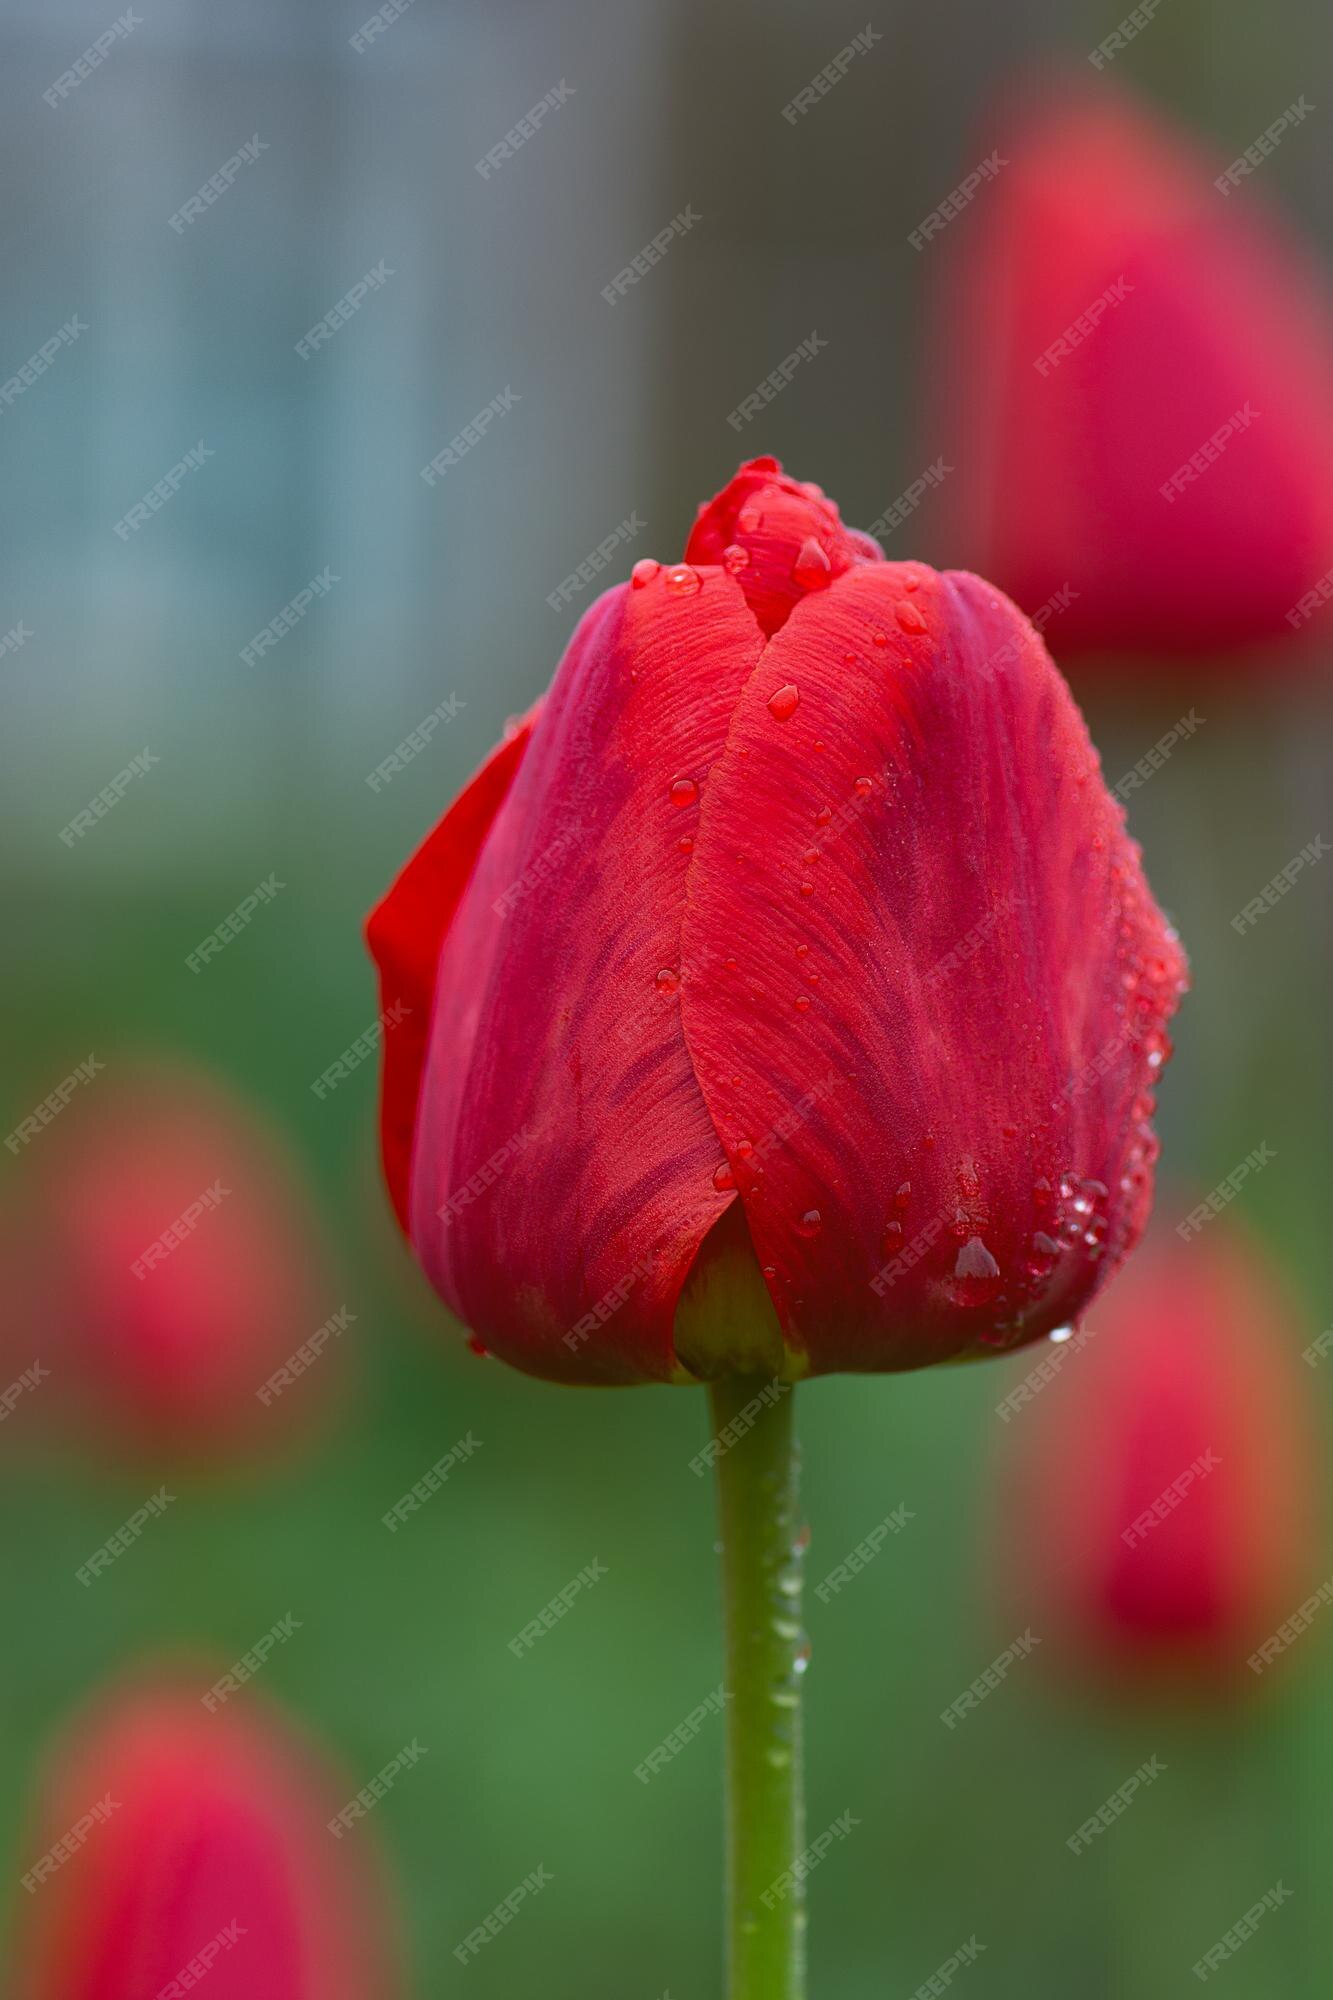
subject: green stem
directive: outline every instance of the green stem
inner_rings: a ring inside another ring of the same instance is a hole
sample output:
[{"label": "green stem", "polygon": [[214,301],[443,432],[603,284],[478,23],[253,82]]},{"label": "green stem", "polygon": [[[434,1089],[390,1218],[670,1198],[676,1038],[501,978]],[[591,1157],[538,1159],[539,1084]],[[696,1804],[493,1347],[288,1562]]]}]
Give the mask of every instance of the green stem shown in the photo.
[{"label": "green stem", "polygon": [[797,1515],[797,1454],[791,1387],[764,1376],[730,1377],[710,1385],[719,1497],[726,1646],[727,1806],[728,2000],[802,2000],[805,1993],[805,1884],[791,1875],[803,1842],[800,1682],[806,1655],[800,1620],[801,1545]]}]

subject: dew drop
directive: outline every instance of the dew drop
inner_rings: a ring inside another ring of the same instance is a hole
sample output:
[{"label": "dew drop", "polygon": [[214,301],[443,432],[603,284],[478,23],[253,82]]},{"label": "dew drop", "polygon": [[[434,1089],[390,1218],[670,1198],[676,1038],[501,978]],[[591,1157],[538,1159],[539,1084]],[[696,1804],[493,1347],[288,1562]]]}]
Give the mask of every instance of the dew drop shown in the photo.
[{"label": "dew drop", "polygon": [[914,575],[904,578],[904,588],[907,592],[912,593],[916,592],[920,586],[920,578]]},{"label": "dew drop", "polygon": [[734,1189],[736,1185],[734,1174],[730,1164],[724,1161],[714,1171],[712,1178],[712,1184],[715,1190],[722,1192]]},{"label": "dew drop", "polygon": [[631,584],[634,589],[643,589],[656,578],[662,567],[659,561],[649,558],[645,558],[635,562],[631,572]]},{"label": "dew drop", "polygon": [[701,580],[698,574],[691,566],[682,564],[675,566],[667,571],[665,577],[665,588],[669,594],[682,597],[697,593],[701,586]]},{"label": "dew drop", "polygon": [[1053,1330],[1049,1336],[1050,1341],[1059,1344],[1066,1342],[1072,1338],[1076,1329],[1071,1325],[1067,1325]]},{"label": "dew drop", "polygon": [[814,895],[814,882],[807,880],[803,880],[800,884],[800,893],[802,897],[808,898]]},{"label": "dew drop", "polygon": [[826,825],[830,823],[833,817],[832,809],[825,805],[815,814],[815,823],[819,825]]},{"label": "dew drop", "polygon": [[853,790],[857,797],[867,797],[873,789],[873,781],[868,777],[861,776],[854,781]]},{"label": "dew drop", "polygon": [[798,688],[792,683],[787,683],[778,689],[771,695],[767,704],[770,712],[776,720],[784,722],[791,718],[799,704],[800,697]]},{"label": "dew drop", "polygon": [[742,1138],[736,1142],[733,1151],[736,1157],[743,1160],[752,1157],[754,1150],[754,1144],[747,1138]]},{"label": "dew drop", "polygon": [[748,551],[739,544],[731,544],[723,550],[722,561],[724,569],[731,575],[735,575],[749,566],[750,558]]},{"label": "dew drop", "polygon": [[876,647],[886,647],[889,643],[887,634],[881,630],[876,630],[873,634],[873,642]]},{"label": "dew drop", "polygon": [[796,1225],[798,1233],[803,1237],[811,1238],[818,1234],[822,1225],[822,1218],[819,1210],[812,1208],[804,1213]]},{"label": "dew drop", "polygon": [[901,601],[896,608],[896,620],[904,632],[918,634],[927,631],[926,622],[915,605]]},{"label": "dew drop", "polygon": [[476,1356],[480,1358],[489,1358],[489,1351],[481,1340],[475,1336],[470,1336],[467,1342],[469,1350]]},{"label": "dew drop", "polygon": [[741,509],[737,517],[737,527],[741,533],[751,534],[761,530],[763,523],[763,512],[758,506],[750,505]]},{"label": "dew drop", "polygon": [[961,1305],[978,1305],[989,1303],[994,1297],[1001,1284],[1000,1267],[979,1236],[973,1235],[959,1249],[953,1272],[955,1295]]},{"label": "dew drop", "polygon": [[804,540],[792,570],[793,581],[801,588],[810,591],[826,588],[830,584],[832,572],[830,560],[814,536]]},{"label": "dew drop", "polygon": [[894,1205],[900,1211],[904,1210],[909,1206],[911,1198],[911,1183],[908,1179],[902,1183],[897,1190],[894,1199]]},{"label": "dew drop", "polygon": [[665,994],[671,994],[676,992],[679,986],[679,975],[674,969],[664,968],[656,974],[655,983],[658,990]]},{"label": "dew drop", "polygon": [[679,850],[686,853],[692,851],[694,844],[693,836],[687,835],[681,837],[678,843]]},{"label": "dew drop", "polygon": [[678,808],[684,808],[693,803],[697,797],[697,786],[694,781],[686,778],[677,778],[670,787],[670,798],[673,805]]},{"label": "dew drop", "polygon": [[810,997],[804,994],[801,994],[795,997],[794,1005],[797,1010],[804,1012],[809,1010],[811,1004]]}]

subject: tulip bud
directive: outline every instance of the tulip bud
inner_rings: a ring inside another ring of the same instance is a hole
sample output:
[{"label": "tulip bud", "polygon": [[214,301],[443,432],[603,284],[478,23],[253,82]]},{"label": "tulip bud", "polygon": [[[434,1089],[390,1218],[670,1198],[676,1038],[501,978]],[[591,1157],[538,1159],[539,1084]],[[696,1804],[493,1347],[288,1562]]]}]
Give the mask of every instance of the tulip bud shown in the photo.
[{"label": "tulip bud", "polygon": [[1279,1629],[1319,1584],[1315,1452],[1299,1321],[1278,1274],[1246,1237],[1221,1223],[1187,1245],[1163,1236],[1148,1245],[1066,1351],[1053,1350],[1040,1382],[1029,1375],[998,1406],[1006,1425],[1007,1491],[997,1514],[1007,1546],[1003,1570],[1014,1607],[1057,1640],[1052,1655],[1121,1680],[1128,1674],[1254,1686],[1287,1650]]},{"label": "tulip bud", "polygon": [[329,1387],[328,1349],[336,1347],[350,1312],[339,1294],[299,1170],[267,1123],[241,1098],[183,1063],[136,1061],[112,1066],[25,1163],[24,1211],[34,1316],[24,1335],[50,1373],[52,1410],[74,1408],[99,1439],[162,1457],[212,1459],[265,1446],[311,1416]]},{"label": "tulip bud", "polygon": [[[414,858],[369,921],[385,1005],[408,1010],[385,1049],[384,1156],[396,1207],[433,1285],[489,1350],[532,1373],[567,1382],[688,1381],[773,1358],[781,1375],[909,1368],[1031,1341],[1075,1318],[1136,1241],[1151,1202],[1153,1092],[1185,972],[1070,695],[1028,620],[979,577],[884,560],[822,492],[755,459],[701,512],[682,564],[643,561],[584,615],[547,698],[518,725]],[[737,1342],[676,1325],[677,1302],[710,1231],[735,1207],[769,1302]]]},{"label": "tulip bud", "polygon": [[[1031,612],[1048,614],[1054,646],[1150,656],[1231,647],[1315,629],[1332,594],[1333,314],[1311,259],[1266,210],[1258,146],[1229,167],[1108,87],[1070,81],[1046,106],[1011,123],[1006,168],[950,233],[933,268],[936,284],[927,449],[952,461],[938,494],[937,530],[946,548],[995,579]],[[1280,142],[1301,145],[1299,105],[1280,123]]]},{"label": "tulip bud", "polygon": [[210,1714],[200,1702],[212,1669],[203,1667],[197,1687],[183,1676],[140,1678],[103,1699],[65,1738],[43,1785],[40,1818],[28,1841],[20,1938],[23,2000],[174,2000],[201,1985],[212,2000],[390,2000],[400,1986],[374,1858],[360,1827],[358,1845],[334,1841],[327,1826],[352,1787],[330,1775],[278,1718],[243,1696]]}]

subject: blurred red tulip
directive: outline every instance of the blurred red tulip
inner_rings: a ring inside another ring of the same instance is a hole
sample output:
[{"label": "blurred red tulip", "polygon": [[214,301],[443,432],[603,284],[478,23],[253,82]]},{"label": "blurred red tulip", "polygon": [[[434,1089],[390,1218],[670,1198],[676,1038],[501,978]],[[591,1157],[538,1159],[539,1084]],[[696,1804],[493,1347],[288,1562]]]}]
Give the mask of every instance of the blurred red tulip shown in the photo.
[{"label": "blurred red tulip", "polygon": [[409,1010],[385,1045],[384,1143],[394,1204],[436,1289],[491,1350],[530,1373],[578,1383],[692,1379],[673,1341],[677,1300],[706,1235],[738,1201],[781,1331],[783,1373],[903,1369],[1036,1338],[1076,1316],[1136,1241],[1151,1202],[1153,1091],[1185,971],[1068,691],[1028,621],[977,576],[885,561],[820,491],[758,458],[700,513],[682,564],[640,563],[583,618],[551,689],[468,786],[369,921],[386,1006]]},{"label": "blurred red tulip", "polygon": [[75,1404],[101,1441],[162,1455],[215,1458],[270,1443],[310,1416],[326,1386],[328,1360],[311,1381],[293,1375],[260,1397],[270,1379],[341,1306],[301,1172],[280,1137],[245,1099],[185,1063],[146,1060],[116,1064],[44,1134],[24,1163],[25,1254],[38,1318],[22,1332],[51,1375],[53,1405]]},{"label": "blurred red tulip", "polygon": [[200,1703],[214,1671],[205,1665],[198,1680],[138,1678],[104,1699],[70,1732],[48,1774],[28,1864],[20,1932],[22,2000],[174,2000],[205,1980],[209,2000],[389,2000],[399,1989],[396,1958],[373,1851],[365,1841],[337,1843],[327,1825],[354,1787],[340,1784],[277,1716],[243,1696],[210,1714]]},{"label": "blurred red tulip", "polygon": [[991,576],[1032,614],[1048,606],[1056,646],[1152,655],[1238,646],[1306,630],[1333,593],[1333,314],[1311,261],[1267,213],[1251,176],[1218,186],[1226,166],[1114,92],[1069,79],[1055,102],[1017,120],[1002,146],[1008,163],[941,244],[931,343],[933,381],[925,448],[953,462],[939,489],[937,533],[950,554]]},{"label": "blurred red tulip", "polygon": [[1038,1631],[1057,1635],[1057,1652],[1118,1678],[1136,1672],[1257,1686],[1286,1648],[1257,1653],[1318,1584],[1317,1463],[1300,1322],[1276,1272],[1246,1238],[1218,1223],[1187,1244],[1173,1236],[1151,1240],[1098,1307],[1095,1319],[1039,1392],[1008,1404],[1011,1491],[1000,1509],[1013,1602]]}]

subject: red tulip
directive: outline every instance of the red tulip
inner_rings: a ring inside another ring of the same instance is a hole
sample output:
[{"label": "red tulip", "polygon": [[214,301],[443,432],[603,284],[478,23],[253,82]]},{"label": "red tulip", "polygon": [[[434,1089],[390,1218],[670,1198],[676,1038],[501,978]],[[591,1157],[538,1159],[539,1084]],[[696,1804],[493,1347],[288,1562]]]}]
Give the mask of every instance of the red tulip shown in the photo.
[{"label": "red tulip", "polygon": [[1316,1468],[1300,1322],[1274,1269],[1244,1238],[1216,1223],[1206,1235],[1184,1244],[1173,1236],[1151,1243],[1098,1307],[1097,1316],[1028,1409],[1009,1402],[1012,1490],[997,1513],[1009,1544],[1013,1598],[1034,1627],[1057,1638],[1056,1652],[1121,1678],[1131,1670],[1159,1676],[1177,1671],[1256,1686],[1284,1650],[1258,1651],[1317,1586]]},{"label": "red tulip", "polygon": [[737,1203],[777,1317],[785,1374],[906,1368],[1036,1338],[1078,1314],[1138,1236],[1150,1202],[1152,1090],[1184,971],[1067,689],[1025,617],[976,576],[884,560],[822,494],[759,458],[700,513],[682,564],[642,563],[584,615],[548,696],[515,729],[410,862],[368,926],[385,998],[412,1011],[385,1046],[384,1151],[395,1203],[434,1286],[490,1350],[531,1373],[576,1383],[693,1379],[672,1342],[677,1299],[708,1231]]},{"label": "red tulip", "polygon": [[[341,1306],[310,1202],[293,1159],[259,1113],[230,1091],[184,1063],[108,1060],[105,1075],[50,1128],[25,1162],[28,1257],[38,1298],[37,1324],[24,1332],[50,1374],[54,1402],[74,1401],[99,1436],[159,1455],[213,1457],[267,1443],[309,1416],[321,1397],[330,1362],[261,1396],[269,1380]],[[330,1332],[318,1352],[337,1340]]]},{"label": "red tulip", "polygon": [[943,544],[993,577],[1030,611],[1052,605],[1051,638],[1061,651],[1085,647],[1151,655],[1239,645],[1307,630],[1333,594],[1333,315],[1308,258],[1264,211],[1262,193],[1248,174],[1218,187],[1227,167],[1115,93],[1067,82],[1056,102],[1019,121],[1002,147],[1009,163],[952,229],[935,267],[943,284],[935,302],[933,406],[925,446],[953,463],[938,492]]},{"label": "red tulip", "polygon": [[389,2000],[399,1984],[373,1861],[365,1843],[338,1845],[327,1826],[355,1786],[332,1778],[277,1718],[246,1706],[248,1696],[208,1714],[199,1698],[213,1676],[204,1668],[198,1686],[181,1678],[137,1681],[105,1701],[70,1735],[49,1775],[24,1877],[23,2000],[171,2000],[202,1985],[211,2000]]}]

